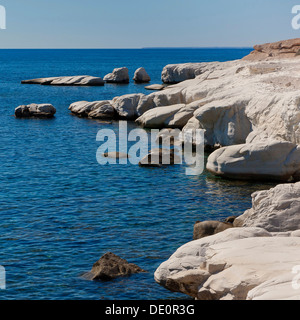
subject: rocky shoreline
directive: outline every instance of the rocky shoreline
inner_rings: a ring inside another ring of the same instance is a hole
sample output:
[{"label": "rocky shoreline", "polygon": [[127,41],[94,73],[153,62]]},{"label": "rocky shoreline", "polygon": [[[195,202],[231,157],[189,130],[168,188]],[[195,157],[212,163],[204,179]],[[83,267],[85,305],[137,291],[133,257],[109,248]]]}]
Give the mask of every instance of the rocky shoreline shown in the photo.
[{"label": "rocky shoreline", "polygon": [[[300,294],[293,285],[295,276],[293,272],[300,262],[300,61],[300,39],[294,39],[256,46],[250,55],[240,60],[224,62],[195,63],[168,65],[162,70],[162,90],[148,94],[128,94],[105,101],[79,101],[71,104],[69,110],[76,116],[97,119],[123,119],[133,121],[146,128],[178,128],[184,131],[192,129],[205,129],[205,148],[213,151],[208,158],[206,169],[216,176],[240,180],[267,180],[282,183],[269,190],[257,192],[252,195],[252,208],[230,222],[205,223],[201,226],[209,231],[201,233],[198,229],[198,239],[182,246],[155,271],[155,280],[167,289],[184,293],[196,299],[249,299],[300,299]],[[22,83],[34,83],[58,85],[85,85],[86,79],[36,79]],[[103,78],[107,82],[128,83],[129,79],[127,68],[120,68]],[[135,76],[135,81],[150,82],[144,70],[139,70],[140,74]],[[104,83],[101,78],[89,79],[91,84]]]}]

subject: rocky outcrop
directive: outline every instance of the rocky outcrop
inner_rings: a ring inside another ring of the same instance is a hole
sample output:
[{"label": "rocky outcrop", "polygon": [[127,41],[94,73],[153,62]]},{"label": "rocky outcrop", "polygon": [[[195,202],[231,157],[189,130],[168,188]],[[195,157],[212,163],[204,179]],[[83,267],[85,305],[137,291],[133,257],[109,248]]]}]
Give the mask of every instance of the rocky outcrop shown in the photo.
[{"label": "rocky outcrop", "polygon": [[63,77],[59,77],[41,78],[21,81],[22,84],[37,84],[46,85],[65,86],[103,86],[104,82],[102,78],[98,77],[86,76],[65,76]]},{"label": "rocky outcrop", "polygon": [[128,276],[132,274],[145,272],[147,272],[136,265],[128,262],[127,260],[123,259],[116,255],[110,252],[108,252],[101,257],[93,266],[90,272],[83,275],[84,278],[91,280],[100,280],[107,281],[122,276]]},{"label": "rocky outcrop", "polygon": [[[277,237],[260,228],[231,228],[215,235],[190,242],[179,248],[166,262],[162,263],[155,273],[155,281],[172,291],[180,291],[200,300],[235,300],[254,299],[267,285],[273,282],[279,283],[278,278],[290,274],[294,266],[299,264],[300,252],[300,238],[295,236],[285,237]],[[268,291],[268,299],[280,299],[287,296],[295,296],[295,291],[291,285],[288,292]]]},{"label": "rocky outcrop", "polygon": [[112,73],[107,74],[107,75],[102,79],[108,83],[120,83],[118,84],[126,83],[124,84],[129,83],[129,77],[128,70],[126,67],[123,67],[119,68],[115,68]]},{"label": "rocky outcrop", "polygon": [[244,227],[260,227],[270,232],[283,232],[299,230],[300,228],[300,182],[292,184],[282,184],[268,190],[256,192],[252,194],[252,208],[248,210],[242,215],[237,218],[234,223],[235,226]]},{"label": "rocky outcrop", "polygon": [[116,112],[110,101],[106,100],[108,101],[96,101],[92,102],[82,101],[76,102],[70,105],[69,110],[74,114],[81,117],[87,117],[97,119],[114,119],[116,116]]},{"label": "rocky outcrop", "polygon": [[74,114],[80,117],[87,117],[97,119],[122,119],[133,120],[137,118],[138,114],[137,107],[140,100],[144,95],[142,94],[128,94],[120,97],[116,97],[112,100],[97,101],[91,102],[83,101],[75,102],[70,105],[69,110]]},{"label": "rocky outcrop", "polygon": [[260,45],[255,45],[253,51],[247,56],[242,59],[244,60],[251,60],[249,61],[258,60],[283,59],[294,58],[299,56],[300,52],[300,38],[295,38],[297,39],[292,39],[280,41],[273,43],[268,43]]},{"label": "rocky outcrop", "polygon": [[147,72],[146,71],[142,66],[141,68],[139,68],[135,71],[134,75],[133,80],[138,83],[146,83],[151,81],[151,79]]},{"label": "rocky outcrop", "polygon": [[15,111],[15,117],[18,118],[28,118],[32,117],[39,118],[51,118],[55,116],[56,110],[51,104],[31,104],[29,105],[22,105],[16,108]]},{"label": "rocky outcrop", "polygon": [[181,128],[185,125],[189,118],[193,117],[193,113],[197,107],[191,107],[183,104],[174,105],[165,107],[158,107],[147,111],[140,117],[135,121],[144,127],[151,128],[161,128],[165,127],[174,128]]},{"label": "rocky outcrop", "polygon": [[112,104],[116,111],[119,117],[120,118],[129,120],[133,120],[137,118],[139,114],[137,108],[140,101],[145,95],[143,94],[127,94],[129,95],[124,95],[113,99]]},{"label": "rocky outcrop", "polygon": [[207,170],[216,175],[230,178],[241,179],[287,181],[291,179],[297,180],[299,176],[300,164],[300,147],[292,143],[284,141],[268,140],[266,142],[262,142],[236,145],[222,148],[215,151],[209,156],[207,163]]},{"label": "rocky outcrop", "polygon": [[189,79],[193,79],[197,76],[203,73],[209,69],[210,68],[208,67],[213,65],[213,63],[187,63],[183,64],[170,64],[164,67],[162,73],[161,78],[163,82],[168,84],[172,84],[184,81]]}]

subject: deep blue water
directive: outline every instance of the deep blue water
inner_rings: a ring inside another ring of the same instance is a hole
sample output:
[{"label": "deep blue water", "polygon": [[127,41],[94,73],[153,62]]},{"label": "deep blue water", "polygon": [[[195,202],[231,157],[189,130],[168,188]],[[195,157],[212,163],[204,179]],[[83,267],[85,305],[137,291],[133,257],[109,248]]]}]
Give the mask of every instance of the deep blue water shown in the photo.
[{"label": "deep blue water", "polygon": [[[92,120],[81,119],[71,115],[68,110],[70,103],[81,100],[91,101],[109,99],[122,94],[137,92],[148,93],[143,86],[132,83],[128,85],[106,85],[102,87],[55,87],[28,85],[21,85],[20,81],[24,79],[65,75],[84,75],[103,76],[115,67],[128,66],[131,78],[136,68],[144,66],[152,78],[152,83],[160,83],[161,70],[167,63],[175,63],[238,59],[249,53],[250,49],[147,49],[141,50],[0,50],[0,107],[0,159],[1,163],[0,176],[0,265],[6,266],[7,290],[0,290],[0,299],[168,299],[187,298],[183,295],[169,292],[155,283],[153,277],[154,270],[181,245],[192,240],[193,225],[196,220],[221,219],[234,214],[240,214],[251,205],[251,193],[255,190],[269,186],[213,178],[206,172],[197,177],[185,176],[185,165],[163,168],[147,169],[129,164],[100,166],[96,160],[96,152],[99,145],[96,141],[97,131],[102,128],[112,128],[117,130],[118,123],[106,124]],[[111,251],[149,271],[148,273],[118,279],[112,282],[95,282],[83,280],[79,275],[90,270],[94,262],[107,251]],[[48,120],[16,119],[12,116],[17,105],[29,103],[52,103],[57,109],[56,118]]]}]

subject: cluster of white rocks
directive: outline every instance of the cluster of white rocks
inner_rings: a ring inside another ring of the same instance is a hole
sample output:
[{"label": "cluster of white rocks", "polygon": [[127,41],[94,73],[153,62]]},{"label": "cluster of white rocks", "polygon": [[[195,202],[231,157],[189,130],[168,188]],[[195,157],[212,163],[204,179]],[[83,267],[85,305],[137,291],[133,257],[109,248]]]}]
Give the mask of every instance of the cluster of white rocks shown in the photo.
[{"label": "cluster of white rocks", "polygon": [[[129,77],[128,68],[124,67],[119,68],[115,68],[112,73],[107,74],[104,78],[84,75],[82,76],[69,76],[55,77],[41,78],[26,80],[21,81],[22,84],[38,84],[43,85],[66,86],[104,86],[105,82],[109,83],[124,84],[129,83]],[[150,77],[144,68],[140,67],[135,71],[133,80],[138,83],[146,83],[151,81]]]},{"label": "cluster of white rocks", "polygon": [[[176,84],[165,87],[162,91],[154,92],[148,95],[134,94],[117,97],[108,103],[116,110],[117,117],[136,121],[142,126],[152,128],[163,128],[204,129],[206,146],[211,148],[222,147],[211,154],[208,159],[207,168],[213,174],[231,178],[246,179],[266,179],[282,181],[300,180],[300,77],[300,64],[299,55],[289,53],[289,57],[282,53],[285,59],[279,59],[281,53],[276,44],[273,55],[269,52],[270,60],[255,60],[252,53],[251,59],[247,58],[240,60],[225,62],[194,63],[178,65],[167,65],[162,72],[162,81],[171,83],[181,81]],[[295,51],[298,47],[292,46],[289,40],[288,44]],[[283,41],[279,48],[285,48]],[[72,105],[70,110],[75,113]],[[294,40],[297,45],[299,40]]]}]

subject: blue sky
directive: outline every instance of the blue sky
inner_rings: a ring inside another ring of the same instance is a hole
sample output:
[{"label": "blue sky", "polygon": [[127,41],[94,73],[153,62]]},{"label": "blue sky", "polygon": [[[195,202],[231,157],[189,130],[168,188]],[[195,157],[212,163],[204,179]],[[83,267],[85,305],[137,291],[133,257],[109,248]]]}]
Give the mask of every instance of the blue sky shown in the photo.
[{"label": "blue sky", "polygon": [[291,26],[292,7],[300,2],[287,0],[161,0],[115,0],[111,1],[95,0],[0,0],[0,5],[6,6],[7,18],[7,30],[0,30],[0,48],[124,48],[163,47],[249,47],[255,44],[300,37],[300,31],[293,30]]}]

